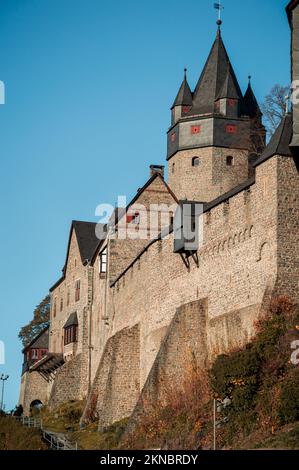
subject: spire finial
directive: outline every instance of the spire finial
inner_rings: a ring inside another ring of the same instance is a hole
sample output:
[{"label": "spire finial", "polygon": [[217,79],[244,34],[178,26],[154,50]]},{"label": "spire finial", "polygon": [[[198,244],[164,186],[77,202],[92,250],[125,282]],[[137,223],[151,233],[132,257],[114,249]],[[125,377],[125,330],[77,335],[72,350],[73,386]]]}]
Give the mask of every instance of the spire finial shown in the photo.
[{"label": "spire finial", "polygon": [[249,72],[248,79],[249,85],[251,85],[251,81],[252,77],[250,73]]},{"label": "spire finial", "polygon": [[217,11],[218,9],[218,21],[217,19],[218,30],[220,30],[220,26],[222,25],[221,14],[221,13],[224,8],[221,3],[221,0],[217,0],[219,1],[216,3],[214,3],[214,7]]},{"label": "spire finial", "polygon": [[187,69],[185,66],[184,71],[184,78],[186,81],[187,75]]}]

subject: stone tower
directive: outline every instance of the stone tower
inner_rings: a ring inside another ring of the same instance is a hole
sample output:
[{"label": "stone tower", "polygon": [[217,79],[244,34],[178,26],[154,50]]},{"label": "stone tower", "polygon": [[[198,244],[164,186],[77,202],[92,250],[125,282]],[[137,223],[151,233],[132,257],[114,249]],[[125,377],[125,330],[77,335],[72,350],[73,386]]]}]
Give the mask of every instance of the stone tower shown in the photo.
[{"label": "stone tower", "polygon": [[216,38],[193,94],[189,86],[185,70],[184,79],[171,109],[172,113],[172,122],[168,134],[168,142],[167,155],[169,175],[169,185],[179,199],[197,200],[203,202],[211,201],[246,180],[251,175],[250,162],[265,148],[265,130],[262,124],[262,115],[250,83],[245,95],[243,96],[221,36],[221,30],[219,25]]}]

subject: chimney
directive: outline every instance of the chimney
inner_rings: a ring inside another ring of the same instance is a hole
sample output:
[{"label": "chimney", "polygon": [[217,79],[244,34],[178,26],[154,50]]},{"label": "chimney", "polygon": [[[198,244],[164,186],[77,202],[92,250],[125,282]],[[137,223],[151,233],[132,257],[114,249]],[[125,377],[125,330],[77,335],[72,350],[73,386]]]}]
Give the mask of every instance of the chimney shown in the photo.
[{"label": "chimney", "polygon": [[157,173],[159,173],[162,177],[164,180],[164,168],[166,168],[162,165],[150,165],[150,177],[151,177]]}]

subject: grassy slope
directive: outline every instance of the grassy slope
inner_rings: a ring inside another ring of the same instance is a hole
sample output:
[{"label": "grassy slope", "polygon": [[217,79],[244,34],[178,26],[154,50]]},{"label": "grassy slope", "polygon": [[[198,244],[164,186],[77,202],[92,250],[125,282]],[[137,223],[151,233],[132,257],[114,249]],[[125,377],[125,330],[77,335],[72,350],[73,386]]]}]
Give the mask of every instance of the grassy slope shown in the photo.
[{"label": "grassy slope", "polygon": [[47,448],[46,444],[42,440],[40,431],[36,429],[31,429],[24,427],[20,424],[14,419],[10,417],[0,417],[0,450],[46,450]]}]

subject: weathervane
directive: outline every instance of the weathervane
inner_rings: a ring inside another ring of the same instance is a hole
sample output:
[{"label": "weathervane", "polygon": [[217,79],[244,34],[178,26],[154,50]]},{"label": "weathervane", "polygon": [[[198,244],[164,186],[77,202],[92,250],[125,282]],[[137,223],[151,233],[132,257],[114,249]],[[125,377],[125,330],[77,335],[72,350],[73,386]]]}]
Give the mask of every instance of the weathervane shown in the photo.
[{"label": "weathervane", "polygon": [[216,3],[214,3],[214,7],[217,11],[218,9],[218,19],[217,23],[219,27],[222,23],[221,17],[221,13],[224,8],[221,3],[221,0],[220,0]]}]

